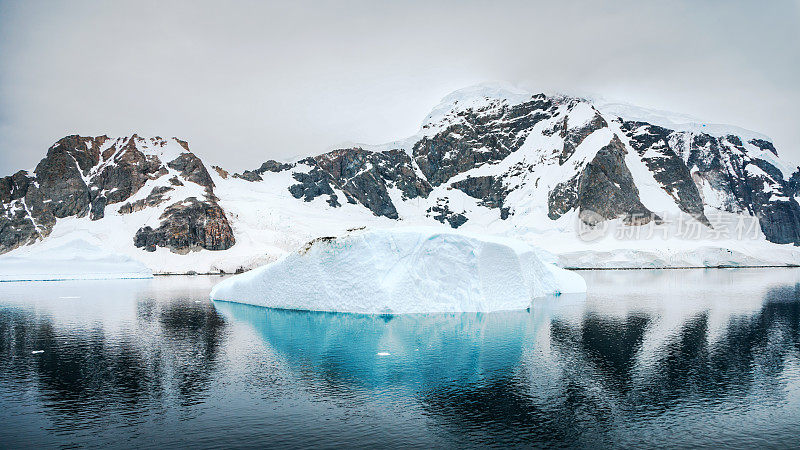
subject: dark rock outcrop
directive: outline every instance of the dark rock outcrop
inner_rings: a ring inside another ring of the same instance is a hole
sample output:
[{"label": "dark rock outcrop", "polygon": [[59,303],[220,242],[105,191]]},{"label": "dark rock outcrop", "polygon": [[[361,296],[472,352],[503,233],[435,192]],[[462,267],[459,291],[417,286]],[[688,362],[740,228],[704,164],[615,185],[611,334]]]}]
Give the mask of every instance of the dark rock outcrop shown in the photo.
[{"label": "dark rock outcrop", "polygon": [[632,176],[625,162],[626,149],[622,142],[615,135],[609,144],[600,149],[592,160],[580,174],[559,185],[550,193],[548,201],[550,219],[556,219],[568,211],[577,208],[582,217],[592,217],[592,220],[622,218],[627,225],[639,225],[648,223],[652,220],[661,221],[660,217],[650,211],[642,204]]},{"label": "dark rock outcrop", "polygon": [[258,169],[252,170],[247,170],[240,174],[234,174],[233,177],[242,179],[253,182],[263,180],[261,176],[267,172],[271,172],[275,173],[291,169],[296,165],[288,163],[283,163],[273,160],[268,160],[261,165]]},{"label": "dark rock outcrop", "polygon": [[309,201],[321,195],[328,195],[328,203],[335,207],[340,205],[339,200],[333,188],[342,192],[348,202],[365,206],[376,215],[394,219],[398,218],[396,208],[389,194],[389,189],[394,187],[401,191],[403,198],[427,197],[431,190],[431,186],[415,172],[409,155],[401,150],[391,150],[383,152],[372,152],[358,148],[336,150],[311,158],[304,159],[300,162],[313,168],[307,172],[296,172],[292,175],[299,183],[289,187],[290,193],[295,197]]},{"label": "dark rock outcrop", "polygon": [[764,151],[770,151],[773,155],[778,156],[777,150],[771,142],[761,139],[752,139],[748,142]]},{"label": "dark rock outcrop", "polygon": [[35,186],[33,178],[28,176],[26,171],[21,171],[10,177],[0,178],[0,254],[23,245],[32,243],[49,235],[56,220],[55,216],[51,213],[40,189]]},{"label": "dark rock outcrop", "polygon": [[548,217],[552,220],[556,220],[569,211],[577,207],[578,203],[579,185],[581,174],[577,174],[569,179],[556,185],[550,192],[548,198]]},{"label": "dark rock outcrop", "polygon": [[89,187],[84,178],[97,161],[99,154],[88,150],[86,141],[77,136],[69,136],[60,140],[48,150],[46,157],[38,164],[34,172],[36,181],[44,197],[50,200],[49,209],[55,217],[60,218],[71,216],[85,216],[88,212],[91,201]]},{"label": "dark rock outcrop", "polygon": [[603,118],[600,114],[595,111],[593,118],[585,124],[578,127],[568,128],[568,117],[565,116],[561,135],[564,140],[563,148],[559,156],[559,165],[562,165],[574,154],[575,150],[584,140],[587,137],[595,131],[608,126],[607,122]]},{"label": "dark rock outcrop", "polygon": [[13,175],[0,178],[0,203],[4,204],[24,197],[31,183],[35,178],[29,176],[27,171],[21,170]]},{"label": "dark rock outcrop", "polygon": [[449,202],[439,200],[437,204],[431,207],[426,211],[428,216],[442,223],[446,222],[453,228],[458,228],[469,220],[467,218],[463,213],[457,213],[449,209]]},{"label": "dark rock outcrop", "polygon": [[146,226],[138,230],[134,238],[134,246],[150,251],[155,251],[157,247],[165,247],[174,252],[183,254],[201,249],[212,250],[225,250],[233,246],[235,242],[232,230],[221,207],[214,202],[200,201],[192,197],[181,202],[169,206],[160,217],[162,221],[159,227],[155,229]]},{"label": "dark rock outcrop", "polygon": [[233,177],[243,179],[247,181],[253,182],[258,181],[263,181],[263,179],[258,172],[254,171],[247,170],[240,174],[234,174]]},{"label": "dark rock outcrop", "polygon": [[128,214],[142,210],[148,207],[155,207],[166,201],[165,195],[175,188],[168,186],[157,186],[152,189],[150,193],[146,198],[134,201],[135,202],[127,202],[120,207],[118,211],[121,214]]},{"label": "dark rock outcrop", "polygon": [[94,169],[96,173],[91,177],[90,186],[92,192],[102,193],[106,198],[106,204],[118,203],[126,200],[137,192],[147,181],[158,178],[168,172],[156,155],[146,155],[137,146],[145,140],[135,135],[125,141],[115,142],[103,153],[103,161]]},{"label": "dark rock outcrop", "polygon": [[452,183],[453,187],[460,190],[471,197],[481,200],[478,204],[491,208],[500,208],[501,219],[508,219],[509,212],[509,208],[503,206],[506,196],[508,192],[503,183],[502,178],[491,176],[480,176],[478,177],[468,177],[463,180]]},{"label": "dark rock outcrop", "polygon": [[458,113],[458,121],[431,137],[424,137],[413,146],[413,156],[420,169],[432,186],[439,186],[455,175],[487,163],[500,161],[519,148],[535,124],[542,120],[551,118],[557,104],[540,93],[529,101],[513,106],[502,104],[482,110],[468,110]]},{"label": "dark rock outcrop", "polygon": [[105,214],[105,207],[107,203],[106,197],[102,195],[93,197],[90,212],[90,216],[91,220],[98,220],[103,218]]},{"label": "dark rock outcrop", "polygon": [[675,201],[679,208],[705,225],[711,226],[705,215],[703,200],[684,161],[670,146],[669,142],[671,130],[640,122],[629,122],[621,123],[621,128],[630,139],[630,144],[640,156],[661,186]]},{"label": "dark rock outcrop", "polygon": [[205,187],[210,190],[215,186],[210,175],[202,162],[197,156],[192,153],[182,153],[179,157],[167,163],[167,166],[180,172],[181,177],[190,182],[193,182]]},{"label": "dark rock outcrop", "polygon": [[590,211],[606,219],[611,219],[622,217],[627,224],[645,224],[654,219],[658,221],[660,218],[647,209],[641,202],[638,191],[631,174],[624,160],[627,151],[618,137],[614,136],[609,144],[599,150],[594,158],[585,169],[579,182],[578,205],[581,212]]}]

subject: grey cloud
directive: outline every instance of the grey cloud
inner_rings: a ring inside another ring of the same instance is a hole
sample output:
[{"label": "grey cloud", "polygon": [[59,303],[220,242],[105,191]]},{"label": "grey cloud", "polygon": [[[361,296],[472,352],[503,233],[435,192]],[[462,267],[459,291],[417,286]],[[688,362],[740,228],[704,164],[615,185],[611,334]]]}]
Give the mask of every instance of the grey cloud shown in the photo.
[{"label": "grey cloud", "polygon": [[184,137],[203,159],[237,170],[257,166],[262,160],[319,153],[343,141],[378,143],[412,135],[428,112],[448,91],[486,80],[502,80],[539,90],[591,93],[644,106],[683,112],[715,122],[735,124],[771,135],[783,154],[800,161],[800,131],[797,108],[800,97],[800,15],[797,0],[765,2],[707,1],[526,2],[496,1],[313,2],[123,1],[0,1],[0,173],[33,166],[55,140],[66,134],[155,135]]}]

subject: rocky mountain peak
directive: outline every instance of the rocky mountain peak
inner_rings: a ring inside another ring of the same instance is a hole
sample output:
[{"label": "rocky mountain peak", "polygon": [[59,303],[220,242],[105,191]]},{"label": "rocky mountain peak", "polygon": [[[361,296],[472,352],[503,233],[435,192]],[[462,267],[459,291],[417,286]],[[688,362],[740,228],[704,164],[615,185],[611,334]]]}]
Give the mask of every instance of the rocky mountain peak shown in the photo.
[{"label": "rocky mountain peak", "polygon": [[[5,238],[0,241],[0,251],[7,251],[24,244],[46,237],[60,218],[89,216],[93,221],[105,217],[107,206],[127,202],[117,209],[122,214],[138,211],[147,206],[154,207],[174,199],[176,187],[185,185],[183,181],[198,185],[194,198],[206,206],[218,208],[213,191],[214,184],[202,161],[190,151],[187,142],[174,138],[168,140],[158,137],[142,137],[135,134],[129,137],[110,138],[104,135],[96,137],[73,135],[62,138],[49,148],[46,155],[39,163],[31,176],[23,172],[2,179],[0,190],[3,215],[0,219],[0,229]],[[233,241],[231,232],[229,238],[214,241],[211,246],[231,246]],[[215,210],[210,213],[216,221],[224,221],[224,215]],[[172,208],[172,215],[177,214],[177,208]],[[161,218],[170,221],[169,215]]]}]

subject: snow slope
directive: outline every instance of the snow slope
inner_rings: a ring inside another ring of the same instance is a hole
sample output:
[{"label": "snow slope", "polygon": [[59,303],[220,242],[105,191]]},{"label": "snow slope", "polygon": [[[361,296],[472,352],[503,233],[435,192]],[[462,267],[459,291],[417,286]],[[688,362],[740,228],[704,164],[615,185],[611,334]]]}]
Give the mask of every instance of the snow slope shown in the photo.
[{"label": "snow slope", "polygon": [[389,230],[356,231],[337,238],[319,238],[276,262],[222,281],[211,292],[212,299],[279,308],[376,314],[424,313],[433,312],[484,312],[527,308],[533,298],[556,294],[585,292],[587,286],[581,277],[542,260],[540,252],[525,243],[509,239],[487,239],[468,234],[424,228],[405,228]]},{"label": "snow slope", "polygon": [[78,236],[64,242],[51,241],[44,245],[21,249],[13,254],[0,256],[0,281],[38,281],[149,278],[153,277],[152,271],[139,261],[124,255],[110,252],[100,247],[98,242],[92,243]]}]

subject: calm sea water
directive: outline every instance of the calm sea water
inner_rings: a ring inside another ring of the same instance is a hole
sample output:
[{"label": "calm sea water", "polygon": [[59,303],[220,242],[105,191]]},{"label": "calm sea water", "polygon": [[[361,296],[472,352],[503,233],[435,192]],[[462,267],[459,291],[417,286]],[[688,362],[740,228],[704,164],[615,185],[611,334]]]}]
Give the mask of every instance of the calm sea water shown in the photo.
[{"label": "calm sea water", "polygon": [[403,447],[528,446],[627,447],[659,446],[798,447],[800,429],[800,269],[743,269],[733,270],[615,271],[581,272],[589,284],[589,294],[536,301],[529,311],[483,314],[377,317],[272,310],[207,300],[215,277],[168,277],[144,280],[24,283],[0,283],[0,447],[67,446],[110,447],[247,447]]}]

